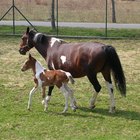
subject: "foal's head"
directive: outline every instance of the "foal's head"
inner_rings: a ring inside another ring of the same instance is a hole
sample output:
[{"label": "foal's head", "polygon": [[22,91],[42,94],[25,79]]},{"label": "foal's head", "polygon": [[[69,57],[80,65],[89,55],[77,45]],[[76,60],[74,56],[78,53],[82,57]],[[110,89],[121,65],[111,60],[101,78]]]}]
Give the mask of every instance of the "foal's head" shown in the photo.
[{"label": "foal's head", "polygon": [[35,69],[35,67],[36,59],[31,56],[31,55],[30,53],[28,58],[24,63],[24,64],[21,69],[21,71],[25,71],[30,69],[32,69],[30,68]]}]

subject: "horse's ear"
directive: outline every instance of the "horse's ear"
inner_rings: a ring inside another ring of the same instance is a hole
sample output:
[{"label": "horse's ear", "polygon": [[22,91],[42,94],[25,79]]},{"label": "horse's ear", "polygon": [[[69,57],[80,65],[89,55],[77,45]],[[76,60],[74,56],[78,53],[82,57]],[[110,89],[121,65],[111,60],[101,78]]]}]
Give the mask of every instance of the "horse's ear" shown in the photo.
[{"label": "horse's ear", "polygon": [[29,59],[33,58],[32,57],[30,53],[29,54]]},{"label": "horse's ear", "polygon": [[27,27],[26,34],[28,34],[30,29],[31,28]]}]

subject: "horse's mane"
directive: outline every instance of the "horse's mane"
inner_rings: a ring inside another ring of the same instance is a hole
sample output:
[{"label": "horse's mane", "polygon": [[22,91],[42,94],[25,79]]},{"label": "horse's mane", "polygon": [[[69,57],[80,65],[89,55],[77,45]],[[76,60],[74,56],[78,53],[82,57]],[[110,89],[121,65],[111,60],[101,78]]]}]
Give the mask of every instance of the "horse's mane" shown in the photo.
[{"label": "horse's mane", "polygon": [[49,37],[45,34],[36,32],[35,30],[30,30],[29,35],[30,38],[31,36],[31,40],[32,38],[34,42],[40,45],[44,45],[44,44],[48,43],[49,39]]}]

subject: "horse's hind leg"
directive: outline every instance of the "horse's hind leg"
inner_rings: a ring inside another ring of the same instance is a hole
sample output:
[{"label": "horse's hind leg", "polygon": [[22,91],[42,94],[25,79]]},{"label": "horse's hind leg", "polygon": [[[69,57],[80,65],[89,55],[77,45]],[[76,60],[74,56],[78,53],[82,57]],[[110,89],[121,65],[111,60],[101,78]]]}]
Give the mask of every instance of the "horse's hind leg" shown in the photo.
[{"label": "horse's hind leg", "polygon": [[90,106],[89,106],[92,110],[95,106],[95,104],[97,97],[97,96],[101,89],[101,87],[97,79],[97,74],[92,73],[88,73],[87,77],[88,77],[89,80],[92,84],[95,90],[95,91],[91,99],[90,100]]},{"label": "horse's hind leg", "polygon": [[107,69],[102,72],[104,79],[105,79],[109,94],[110,98],[110,107],[109,112],[111,113],[115,113],[115,102],[113,90],[113,87],[111,79],[110,71],[111,70]]}]

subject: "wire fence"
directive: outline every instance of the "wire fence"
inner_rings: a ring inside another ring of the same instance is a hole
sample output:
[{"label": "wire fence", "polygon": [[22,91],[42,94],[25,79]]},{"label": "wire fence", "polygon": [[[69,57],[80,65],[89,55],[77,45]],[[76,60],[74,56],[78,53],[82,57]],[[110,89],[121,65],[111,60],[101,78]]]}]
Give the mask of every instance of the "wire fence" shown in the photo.
[{"label": "wire fence", "polygon": [[[99,31],[104,32],[103,36],[107,37],[109,29],[108,26],[109,24],[114,22],[114,17],[116,23],[119,24],[123,23],[128,24],[140,24],[140,0],[85,0],[54,0],[54,10],[55,8],[54,14],[56,27],[58,24],[58,29],[56,32],[52,32],[52,35],[59,35],[58,31],[60,27],[61,26],[59,26],[61,22],[71,23],[101,23],[103,24],[102,29],[98,29]],[[16,25],[17,27],[16,21],[27,21],[28,24],[35,27],[37,29],[33,23],[33,21],[39,21],[45,23],[45,22],[47,27],[49,22],[51,26],[52,14],[52,0],[5,0],[1,0],[0,3],[0,22],[12,21],[12,33],[16,35]],[[1,24],[1,28],[5,28],[2,26]],[[77,31],[77,34],[75,33],[76,36],[78,33]],[[96,28],[98,27],[94,27],[92,28]],[[114,6],[113,4],[114,1]]]}]

